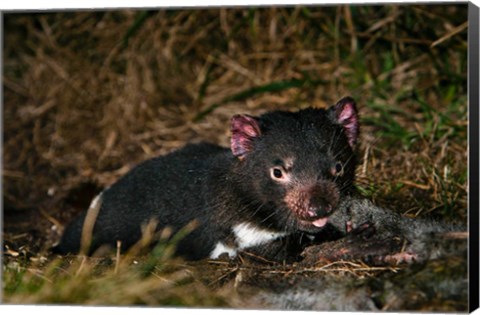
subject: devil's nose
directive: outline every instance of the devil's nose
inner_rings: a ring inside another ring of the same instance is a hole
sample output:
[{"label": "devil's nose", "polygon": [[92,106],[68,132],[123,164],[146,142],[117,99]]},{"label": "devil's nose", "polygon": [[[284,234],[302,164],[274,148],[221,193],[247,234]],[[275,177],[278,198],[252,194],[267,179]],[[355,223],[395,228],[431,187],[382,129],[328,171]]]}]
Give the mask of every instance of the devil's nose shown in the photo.
[{"label": "devil's nose", "polygon": [[332,212],[333,208],[331,205],[325,205],[323,206],[310,206],[307,213],[311,217],[321,217],[326,215]]}]

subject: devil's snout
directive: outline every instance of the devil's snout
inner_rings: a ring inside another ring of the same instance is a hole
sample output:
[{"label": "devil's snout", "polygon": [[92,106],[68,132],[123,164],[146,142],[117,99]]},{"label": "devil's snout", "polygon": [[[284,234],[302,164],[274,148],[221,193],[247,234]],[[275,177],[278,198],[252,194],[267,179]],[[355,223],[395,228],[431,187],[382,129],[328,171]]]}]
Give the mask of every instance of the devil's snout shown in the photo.
[{"label": "devil's snout", "polygon": [[323,181],[307,187],[302,187],[298,189],[293,189],[287,192],[285,197],[285,201],[288,206],[300,219],[304,220],[313,221],[319,218],[328,216],[335,208],[339,199],[339,193],[338,189],[334,183],[326,181]]}]

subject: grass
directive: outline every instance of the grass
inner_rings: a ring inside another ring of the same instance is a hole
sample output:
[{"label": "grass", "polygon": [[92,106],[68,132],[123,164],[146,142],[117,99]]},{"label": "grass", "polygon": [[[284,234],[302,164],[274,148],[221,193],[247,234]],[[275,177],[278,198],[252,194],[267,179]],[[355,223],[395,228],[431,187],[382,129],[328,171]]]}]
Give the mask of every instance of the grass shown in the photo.
[{"label": "grass", "polygon": [[[377,203],[409,216],[434,217],[444,220],[467,222],[467,34],[464,24],[467,18],[467,6],[463,4],[441,5],[392,5],[379,6],[324,6],[179,10],[12,13],[4,15],[5,30],[3,91],[4,143],[3,153],[4,245],[3,276],[4,303],[40,303],[238,306],[234,300],[226,298],[209,281],[199,280],[198,269],[169,259],[168,253],[154,251],[148,255],[112,257],[103,259],[77,257],[53,258],[46,249],[57,240],[64,225],[76,214],[86,208],[94,194],[112,183],[138,162],[180,147],[191,141],[206,140],[228,146],[228,119],[235,113],[259,114],[272,109],[295,109],[309,106],[326,107],[345,95],[352,95],[358,103],[362,123],[357,186],[360,192]],[[220,283],[233,281],[231,269],[219,274],[218,268],[206,268]]]},{"label": "grass", "polygon": [[[154,305],[173,306],[200,305],[212,307],[228,306],[227,300],[220,294],[213,294],[195,277],[193,272],[180,260],[173,257],[175,244],[193,228],[192,224],[171,237],[171,233],[167,229],[152,235],[153,229],[146,229],[143,238],[125,254],[117,250],[116,254],[89,257],[83,255],[59,257],[48,257],[41,255],[32,259],[8,259],[3,268],[3,287],[6,298],[4,302],[15,304],[36,304],[46,302],[56,304],[103,305]],[[161,241],[152,248],[150,244],[155,236]]]},{"label": "grass", "polygon": [[150,260],[140,261],[122,257],[121,261],[103,260],[85,257],[56,258],[43,266],[29,263],[22,265],[12,263],[5,266],[3,271],[4,275],[3,281],[5,302],[15,304],[37,304],[46,302],[56,304],[105,305],[153,305],[176,306],[194,305],[213,306],[223,306],[228,305],[225,299],[219,295],[211,294],[208,289],[194,278],[191,272],[177,264],[168,264],[164,261],[157,261],[153,266]]},{"label": "grass", "polygon": [[295,79],[284,81],[278,81],[269,83],[264,85],[253,87],[222,99],[219,103],[215,103],[201,112],[194,118],[194,122],[198,122],[217,108],[222,105],[231,102],[236,102],[243,101],[247,99],[251,98],[259,94],[268,93],[273,93],[290,89],[294,88],[298,88],[313,87],[320,84],[325,83],[325,81],[319,80],[313,81],[307,78],[301,79]]}]

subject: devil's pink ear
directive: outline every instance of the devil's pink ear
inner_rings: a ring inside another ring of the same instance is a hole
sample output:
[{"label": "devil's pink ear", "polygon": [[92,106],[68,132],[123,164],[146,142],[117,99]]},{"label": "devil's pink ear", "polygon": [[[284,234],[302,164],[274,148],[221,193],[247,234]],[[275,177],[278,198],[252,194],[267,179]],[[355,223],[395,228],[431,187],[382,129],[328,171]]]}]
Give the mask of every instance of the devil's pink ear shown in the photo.
[{"label": "devil's pink ear", "polygon": [[355,102],[351,97],[344,97],[335,104],[332,108],[336,122],[342,125],[343,127],[349,143],[352,148],[355,147],[359,134],[359,120],[358,113]]},{"label": "devil's pink ear", "polygon": [[234,115],[231,120],[231,150],[234,156],[241,158],[253,150],[253,145],[254,139],[261,135],[260,127],[256,118],[248,115]]}]

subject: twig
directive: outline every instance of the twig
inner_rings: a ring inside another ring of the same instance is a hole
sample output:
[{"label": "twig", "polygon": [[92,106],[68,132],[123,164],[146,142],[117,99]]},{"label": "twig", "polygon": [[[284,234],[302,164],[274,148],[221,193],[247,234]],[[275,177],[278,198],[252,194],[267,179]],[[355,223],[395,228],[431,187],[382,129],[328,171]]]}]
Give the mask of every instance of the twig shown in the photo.
[{"label": "twig", "polygon": [[82,259],[81,263],[78,269],[75,274],[75,277],[78,277],[83,269],[85,265],[86,259],[87,261],[87,256],[83,256]]},{"label": "twig", "polygon": [[407,180],[400,180],[400,183],[402,183],[409,186],[412,186],[419,189],[424,190],[428,190],[430,189],[430,185],[420,184]]},{"label": "twig", "polygon": [[367,33],[371,33],[378,29],[382,28],[386,25],[390,23],[395,22],[399,14],[397,11],[396,13],[389,16],[377,22],[370,27],[366,32]]},{"label": "twig", "polygon": [[210,281],[210,286],[215,284],[219,282],[223,279],[232,274],[233,273],[237,272],[240,269],[237,267],[227,272],[218,278],[211,282]]},{"label": "twig", "polygon": [[349,32],[351,36],[351,47],[350,51],[352,55],[353,54],[357,51],[358,43],[357,35],[356,34],[351,12],[349,4],[344,7],[345,20]]},{"label": "twig", "polygon": [[438,45],[457,34],[461,32],[468,27],[468,21],[467,21],[462,24],[456,27],[448,33],[443,36],[437,40],[433,42],[430,46],[430,48],[432,48]]},{"label": "twig", "polygon": [[46,212],[44,209],[40,209],[40,211],[41,215],[45,217],[45,218],[56,226],[58,227],[62,227],[63,225],[57,220],[53,217],[46,213]]}]

